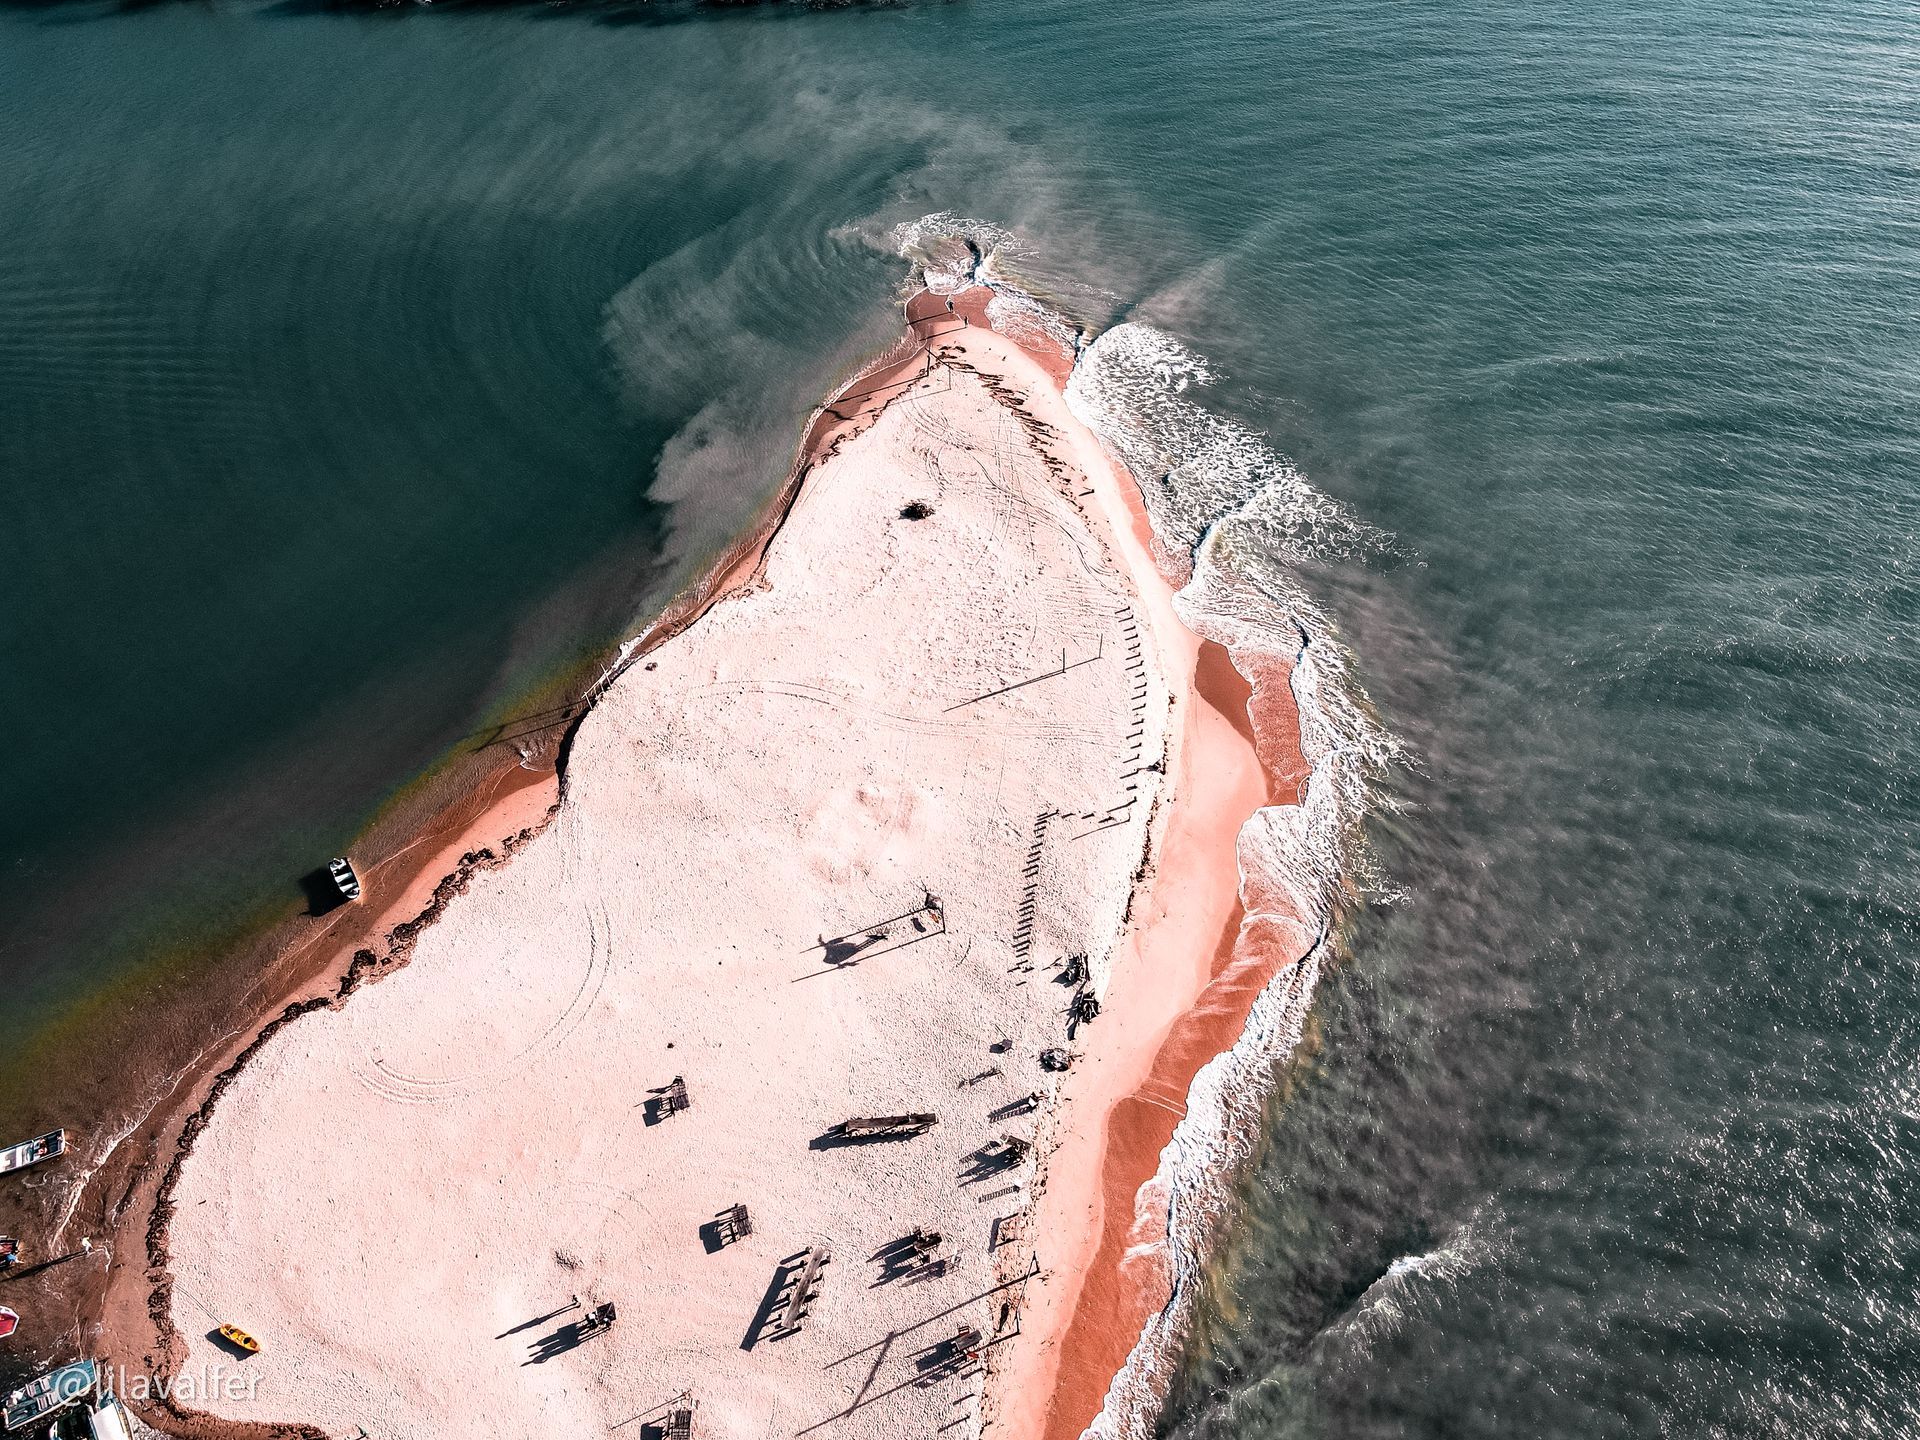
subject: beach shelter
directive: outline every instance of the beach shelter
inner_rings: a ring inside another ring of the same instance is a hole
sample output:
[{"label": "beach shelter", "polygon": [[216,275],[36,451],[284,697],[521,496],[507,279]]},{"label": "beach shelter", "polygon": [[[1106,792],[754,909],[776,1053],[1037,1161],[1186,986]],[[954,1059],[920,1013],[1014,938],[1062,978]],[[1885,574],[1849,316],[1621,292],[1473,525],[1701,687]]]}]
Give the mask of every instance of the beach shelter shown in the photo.
[{"label": "beach shelter", "polygon": [[16,1313],[4,1307],[0,1307],[0,1339],[13,1334],[18,1325],[18,1317]]}]

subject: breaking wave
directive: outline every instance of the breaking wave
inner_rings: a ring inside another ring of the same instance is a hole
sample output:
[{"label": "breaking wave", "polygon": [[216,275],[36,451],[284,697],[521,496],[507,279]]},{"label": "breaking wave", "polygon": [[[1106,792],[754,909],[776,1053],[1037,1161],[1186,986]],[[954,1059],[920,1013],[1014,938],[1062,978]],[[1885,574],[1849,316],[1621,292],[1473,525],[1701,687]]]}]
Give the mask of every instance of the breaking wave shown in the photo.
[{"label": "breaking wave", "polygon": [[1492,1253],[1494,1248],[1482,1234],[1478,1217],[1470,1220],[1443,1245],[1423,1253],[1398,1256],[1367,1289],[1337,1327],[1356,1356],[1364,1358],[1378,1341],[1392,1335],[1410,1320],[1434,1311],[1444,1288],[1469,1273]]},{"label": "breaking wave", "polygon": [[990,290],[987,316],[994,329],[1022,342],[1051,341],[1077,357],[1088,343],[1084,328],[1070,320],[1060,308],[1043,300],[1013,273],[1023,248],[1017,236],[1002,227],[943,211],[895,226],[888,237],[894,251],[913,262],[920,282],[936,294],[949,294],[977,285]]},{"label": "breaking wave", "polygon": [[1254,690],[1249,709],[1263,758],[1276,775],[1291,738],[1262,717],[1297,713],[1300,753],[1308,768],[1290,804],[1263,807],[1243,826],[1238,845],[1244,919],[1235,954],[1284,953],[1234,1045],[1201,1069],[1148,1192],[1166,1198],[1165,1258],[1172,1298],[1148,1321],[1087,1435],[1126,1440],[1150,1435],[1170,1385],[1235,1178],[1249,1160],[1282,1063],[1299,1043],[1340,907],[1356,890],[1380,890],[1361,836],[1365,818],[1382,800],[1378,777],[1405,757],[1375,718],[1332,620],[1301,584],[1301,566],[1363,557],[1382,549],[1387,537],[1317,490],[1254,430],[1205,407],[1194,397],[1215,379],[1204,359],[1166,333],[1140,323],[1121,323],[1093,338],[1019,280],[1020,241],[1003,228],[943,212],[897,226],[890,238],[928,287],[943,294],[980,284],[990,288],[989,320],[1014,338],[1049,337],[1077,358],[1066,390],[1070,408],[1125,465],[1140,486],[1154,534],[1156,559],[1179,587],[1175,605],[1191,630],[1226,647]]}]

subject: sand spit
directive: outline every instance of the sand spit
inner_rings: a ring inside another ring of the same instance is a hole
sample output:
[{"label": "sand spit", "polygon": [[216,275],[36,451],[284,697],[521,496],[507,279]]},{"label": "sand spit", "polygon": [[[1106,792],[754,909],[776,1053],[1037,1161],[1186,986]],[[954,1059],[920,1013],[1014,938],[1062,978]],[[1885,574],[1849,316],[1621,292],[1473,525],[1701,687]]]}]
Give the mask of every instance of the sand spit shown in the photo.
[{"label": "sand spit", "polygon": [[[1015,1324],[1032,1252],[1015,1219],[1029,1208],[1034,1159],[1008,1140],[1050,1145],[1057,1083],[1039,1056],[1068,1038],[1060,959],[1086,955],[1096,991],[1104,988],[1154,811],[1171,705],[1161,640],[1118,559],[1082,510],[1086,478],[1044,454],[1004,372],[1020,356],[984,335],[917,379],[807,475],[751,584],[621,673],[574,736],[560,812],[508,865],[481,873],[417,940],[408,967],[271,1035],[227,1088],[180,1175],[168,1239],[185,1370],[223,1359],[206,1332],[234,1320],[263,1338],[255,1395],[206,1405],[226,1420],[304,1424],[336,1436],[524,1435],[644,1424],[677,1393],[692,1393],[702,1435],[929,1433],[971,1413],[979,1377],[939,1348],[966,1324],[988,1338]],[[832,1254],[798,1334],[769,1334],[783,1263],[818,1246]],[[831,1128],[853,1114],[937,1113],[930,1134],[863,1144],[835,1143]],[[935,1265],[907,1273],[873,1258],[915,1228],[941,1232]],[[741,1202],[754,1233],[717,1249],[708,1221]],[[613,1330],[580,1341],[582,1312],[606,1300],[620,1307]],[[691,1107],[662,1115],[656,1092],[679,1076]]]},{"label": "sand spit", "polygon": [[[177,1431],[377,1437],[652,1431],[678,1396],[692,1400],[698,1435],[1078,1434],[1171,1286],[1154,1172],[1197,1069],[1233,1042],[1262,983],[1306,945],[1304,928],[1260,920],[1278,943],[1245,953],[1237,837],[1293,766],[1256,756],[1239,672],[1181,623],[1132,487],[1065,406],[1066,356],[1032,355],[978,323],[982,306],[920,295],[908,307],[910,341],[818,415],[770,536],[729,556],[699,603],[674,614],[614,676],[572,738],[560,808],[504,865],[469,866],[376,985],[276,1025],[220,1082],[154,1224],[156,1369],[186,1376],[224,1362],[213,1327],[237,1321],[264,1340],[246,1392],[155,1415]],[[937,1113],[928,1134],[850,1145],[832,1133],[849,1115]],[[792,1270],[830,1254],[797,1333],[778,1334]],[[914,1230],[940,1232],[930,1265],[906,1265],[889,1247]],[[748,1206],[754,1233],[730,1244],[711,1222],[733,1204]],[[1261,675],[1254,709],[1266,736],[1285,668]],[[1105,1009],[1069,1039],[1069,1004],[1084,987]],[[583,1336],[585,1312],[611,1300],[613,1329]],[[980,1334],[979,1360],[948,1346],[966,1326]],[[659,1101],[678,1078],[690,1108],[666,1114]],[[1076,1057],[1065,1077],[1040,1062],[1057,1045]],[[1085,956],[1087,983],[1062,983],[1068,956]]]}]

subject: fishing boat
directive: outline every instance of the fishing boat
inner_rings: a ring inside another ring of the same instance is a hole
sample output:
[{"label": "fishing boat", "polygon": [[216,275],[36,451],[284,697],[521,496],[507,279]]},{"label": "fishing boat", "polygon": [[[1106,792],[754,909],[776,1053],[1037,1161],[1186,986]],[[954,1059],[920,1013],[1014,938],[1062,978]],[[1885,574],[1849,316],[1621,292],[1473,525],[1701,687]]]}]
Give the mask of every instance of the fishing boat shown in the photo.
[{"label": "fishing boat", "polygon": [[4,1425],[8,1433],[23,1430],[92,1394],[99,1382],[93,1361],[80,1361],[52,1372],[9,1394],[4,1408]]},{"label": "fishing boat", "polygon": [[65,1129],[58,1129],[28,1141],[0,1150],[0,1174],[9,1173],[63,1155],[68,1147]]},{"label": "fishing boat", "polygon": [[329,863],[327,868],[332,881],[343,898],[349,901],[357,900],[362,894],[360,882],[350,861],[344,857],[334,857]]},{"label": "fishing boat", "polygon": [[223,1324],[218,1327],[218,1333],[232,1345],[248,1353],[258,1353],[261,1347],[259,1341],[247,1332],[234,1325]]}]

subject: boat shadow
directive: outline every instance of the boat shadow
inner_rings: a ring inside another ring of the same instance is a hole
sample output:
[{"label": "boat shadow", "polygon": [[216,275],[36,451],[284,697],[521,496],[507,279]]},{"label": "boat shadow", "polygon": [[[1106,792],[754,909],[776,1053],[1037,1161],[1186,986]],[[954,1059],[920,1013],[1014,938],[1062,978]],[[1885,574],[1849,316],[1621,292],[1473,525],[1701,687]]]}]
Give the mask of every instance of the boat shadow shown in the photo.
[{"label": "boat shadow", "polygon": [[326,866],[321,866],[300,877],[299,886],[307,902],[307,915],[316,917],[325,915],[347,903]]},{"label": "boat shadow", "polygon": [[253,1352],[234,1342],[216,1327],[206,1332],[205,1338],[231,1357],[240,1360],[250,1359]]}]

